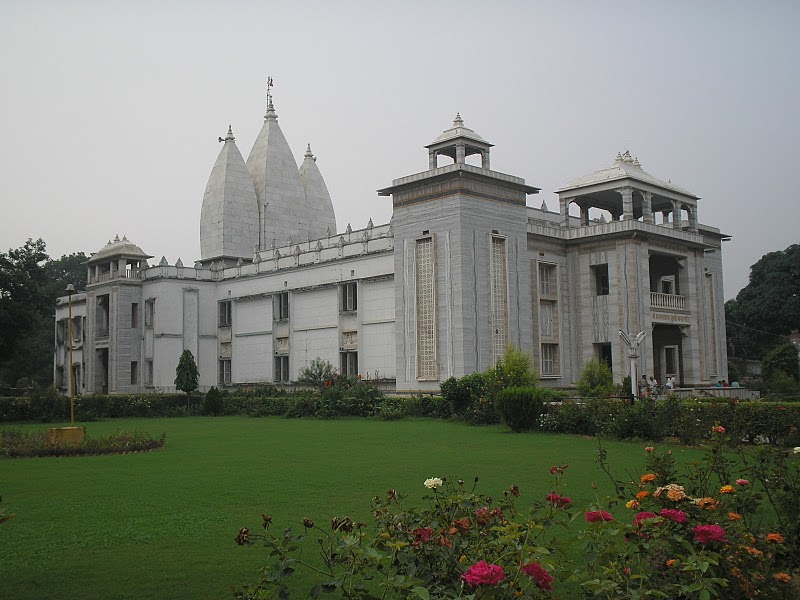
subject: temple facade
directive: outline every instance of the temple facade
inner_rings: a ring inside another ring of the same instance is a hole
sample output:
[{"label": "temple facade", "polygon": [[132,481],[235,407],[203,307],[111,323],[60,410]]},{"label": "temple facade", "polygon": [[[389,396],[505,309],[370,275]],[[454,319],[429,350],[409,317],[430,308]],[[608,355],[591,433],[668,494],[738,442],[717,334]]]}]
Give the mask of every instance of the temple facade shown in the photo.
[{"label": "temple facade", "polygon": [[[392,199],[393,213],[390,223],[338,230],[332,200],[309,146],[298,169],[269,97],[263,126],[246,162],[229,127],[207,185],[200,212],[200,258],[191,266],[149,262],[154,258],[126,238],[117,237],[87,260],[87,290],[59,299],[56,309],[55,381],[65,394],[73,380],[76,394],[173,392],[176,366],[184,348],[192,351],[200,371],[200,388],[292,382],[315,357],[328,360],[343,373],[392,382],[398,391],[435,392],[442,381],[492,367],[510,344],[529,354],[545,385],[574,386],[587,360],[607,360],[618,383],[629,371],[627,352],[618,332],[646,333],[638,357],[638,372],[663,380],[672,375],[680,385],[709,385],[727,376],[722,277],[722,242],[728,236],[698,220],[698,196],[648,173],[631,153],[618,154],[611,166],[577,179],[558,190],[559,212],[528,206],[528,198],[540,191],[518,177],[490,170],[491,144],[464,124],[460,116],[427,147],[427,169],[395,180],[377,194]],[[69,311],[72,315],[72,369],[69,365]]]}]

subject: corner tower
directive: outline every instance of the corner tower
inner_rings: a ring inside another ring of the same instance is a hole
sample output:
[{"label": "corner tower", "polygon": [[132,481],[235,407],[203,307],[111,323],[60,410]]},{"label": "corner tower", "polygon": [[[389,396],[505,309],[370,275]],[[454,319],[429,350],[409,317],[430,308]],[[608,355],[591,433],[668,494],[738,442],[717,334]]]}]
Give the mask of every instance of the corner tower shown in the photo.
[{"label": "corner tower", "polygon": [[[427,146],[429,159],[427,171],[394,180],[392,186],[378,191],[379,195],[392,196],[395,262],[397,389],[433,391],[450,376],[458,377],[493,366],[510,344],[527,352],[531,352],[531,313],[518,300],[530,297],[530,268],[527,264],[527,233],[526,196],[540,191],[520,178],[489,170],[489,151],[492,145],[466,126],[458,114],[453,125]],[[480,166],[466,163],[467,157],[477,154],[481,157]],[[439,156],[449,157],[454,163],[439,167]]]}]

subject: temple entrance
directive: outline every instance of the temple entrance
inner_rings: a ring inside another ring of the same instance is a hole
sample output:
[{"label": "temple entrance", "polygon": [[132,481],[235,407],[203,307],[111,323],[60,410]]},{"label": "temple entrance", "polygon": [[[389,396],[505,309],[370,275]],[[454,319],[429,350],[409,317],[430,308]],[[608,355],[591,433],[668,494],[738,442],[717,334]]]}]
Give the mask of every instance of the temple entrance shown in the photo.
[{"label": "temple entrance", "polygon": [[669,376],[674,378],[676,386],[682,385],[683,379],[682,342],[683,337],[680,326],[657,324],[653,326],[652,338],[654,375],[660,384],[664,384]]}]

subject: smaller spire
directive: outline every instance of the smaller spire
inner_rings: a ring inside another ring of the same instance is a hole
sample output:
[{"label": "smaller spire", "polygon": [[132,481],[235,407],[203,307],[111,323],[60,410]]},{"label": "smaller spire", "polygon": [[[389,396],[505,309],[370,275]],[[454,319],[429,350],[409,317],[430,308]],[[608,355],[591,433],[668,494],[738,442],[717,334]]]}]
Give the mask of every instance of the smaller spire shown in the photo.
[{"label": "smaller spire", "polygon": [[272,94],[271,89],[273,86],[273,80],[271,76],[268,76],[267,83],[267,110],[265,116],[265,121],[270,120],[277,120],[277,115],[274,108],[272,101]]},{"label": "smaller spire", "polygon": [[119,242],[120,240],[118,233],[117,235],[116,233],[114,240],[114,242]]},{"label": "smaller spire", "polygon": [[180,257],[179,257],[176,262],[175,266],[179,268],[185,267],[184,266],[184,265]]},{"label": "smaller spire", "polygon": [[306,158],[311,158],[315,160],[316,160],[312,152],[310,147],[310,143],[307,144],[307,149],[304,156]]},{"label": "smaller spire", "polygon": [[453,123],[453,127],[463,127],[464,123],[460,115],[460,112],[457,112],[457,114],[455,118]]},{"label": "smaller spire", "polygon": [[233,136],[232,129],[231,125],[229,125],[226,137],[224,138],[220,137],[218,140],[221,144],[221,142],[225,142],[226,143],[230,141],[231,142],[235,141],[235,137]]}]

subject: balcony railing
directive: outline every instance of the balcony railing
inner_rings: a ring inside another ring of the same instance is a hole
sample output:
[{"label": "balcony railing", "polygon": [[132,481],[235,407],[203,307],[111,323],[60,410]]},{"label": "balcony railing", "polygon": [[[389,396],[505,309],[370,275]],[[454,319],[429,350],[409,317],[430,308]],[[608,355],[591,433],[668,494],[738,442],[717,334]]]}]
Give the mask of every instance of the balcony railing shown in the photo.
[{"label": "balcony railing", "polygon": [[99,283],[109,281],[113,279],[143,279],[143,272],[139,270],[128,270],[124,271],[103,272],[96,275],[92,274],[89,279],[89,284]]},{"label": "balcony railing", "polygon": [[680,295],[668,294],[657,292],[650,292],[651,308],[658,309],[686,310],[686,297]]}]

